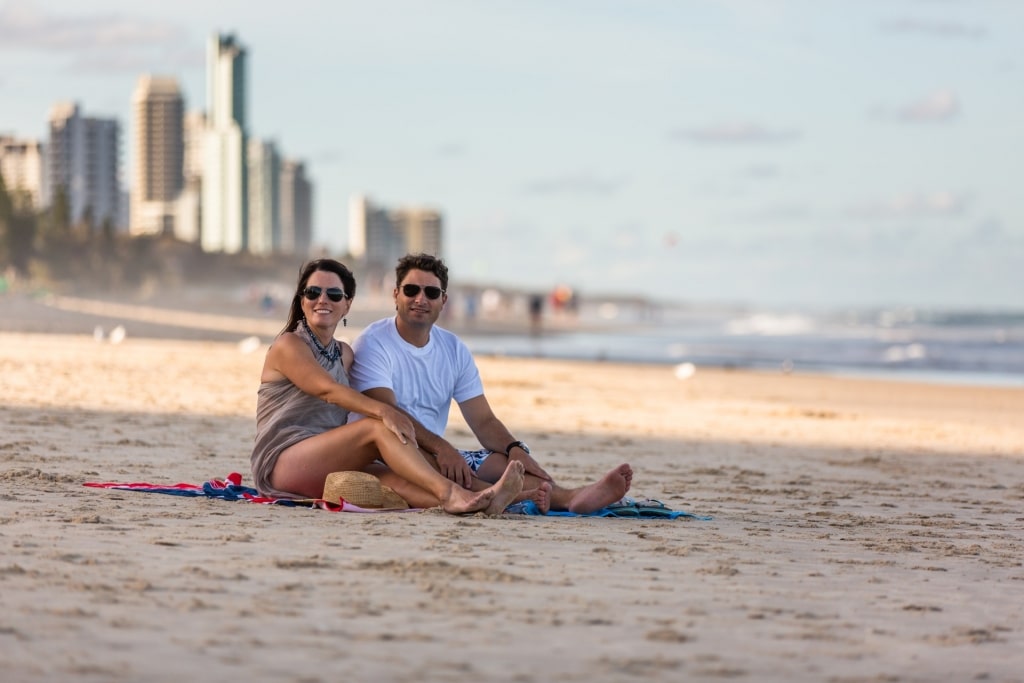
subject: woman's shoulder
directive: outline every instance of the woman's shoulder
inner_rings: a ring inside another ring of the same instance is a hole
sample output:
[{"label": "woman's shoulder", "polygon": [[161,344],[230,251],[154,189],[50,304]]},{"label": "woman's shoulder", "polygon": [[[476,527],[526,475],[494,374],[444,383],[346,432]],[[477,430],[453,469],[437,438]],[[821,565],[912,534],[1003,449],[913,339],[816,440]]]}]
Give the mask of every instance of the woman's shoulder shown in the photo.
[{"label": "woman's shoulder", "polygon": [[275,346],[287,346],[296,344],[304,346],[308,345],[304,338],[299,334],[298,330],[287,330],[278,334],[271,343],[271,349]]},{"label": "woman's shoulder", "polygon": [[267,358],[279,358],[309,349],[309,343],[296,331],[283,331],[272,341],[267,353]]},{"label": "woman's shoulder", "polygon": [[342,340],[338,340],[344,366],[348,369],[350,368],[354,357],[354,350],[350,344]]}]

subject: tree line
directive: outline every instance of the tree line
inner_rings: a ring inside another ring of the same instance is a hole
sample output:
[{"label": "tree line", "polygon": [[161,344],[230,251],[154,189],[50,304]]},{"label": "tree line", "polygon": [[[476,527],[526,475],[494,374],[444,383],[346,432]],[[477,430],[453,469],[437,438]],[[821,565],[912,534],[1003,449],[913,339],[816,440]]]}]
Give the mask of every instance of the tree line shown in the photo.
[{"label": "tree line", "polygon": [[72,221],[69,197],[64,188],[56,188],[51,206],[41,209],[34,208],[28,191],[16,189],[9,191],[0,173],[0,277],[5,273],[36,288],[106,290],[149,283],[172,286],[189,282],[269,277],[282,272],[290,279],[298,261],[294,255],[265,256],[212,254],[202,252],[198,244],[182,242],[168,235],[132,236],[118,233],[109,219],[96,226],[88,209],[79,221]]}]

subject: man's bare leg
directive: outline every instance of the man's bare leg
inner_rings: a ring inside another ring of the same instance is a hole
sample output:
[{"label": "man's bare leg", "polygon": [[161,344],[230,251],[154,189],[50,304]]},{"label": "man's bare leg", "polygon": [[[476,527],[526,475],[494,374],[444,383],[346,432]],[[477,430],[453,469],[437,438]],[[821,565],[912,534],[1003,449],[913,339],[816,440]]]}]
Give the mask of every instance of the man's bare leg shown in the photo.
[{"label": "man's bare leg", "polygon": [[[600,480],[589,485],[571,490],[561,490],[561,495],[568,494],[568,499],[565,509],[577,514],[588,514],[601,509],[621,499],[630,489],[633,473],[631,467],[624,463],[606,473]],[[554,494],[552,506],[555,507]]]},{"label": "man's bare leg", "polygon": [[[586,514],[594,512],[621,499],[630,489],[633,473],[631,467],[624,463],[607,472],[600,480],[581,487],[568,489],[551,482],[549,501],[550,510],[566,510],[579,514]],[[483,481],[489,481],[506,466],[508,458],[500,453],[492,453],[481,465],[476,474]],[[547,482],[527,473],[524,485],[524,491],[530,491]]]}]

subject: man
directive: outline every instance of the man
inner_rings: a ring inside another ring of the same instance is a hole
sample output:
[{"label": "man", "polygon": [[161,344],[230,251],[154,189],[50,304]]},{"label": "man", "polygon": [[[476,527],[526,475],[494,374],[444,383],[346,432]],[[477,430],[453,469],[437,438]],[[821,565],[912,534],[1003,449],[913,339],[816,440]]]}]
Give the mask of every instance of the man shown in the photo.
[{"label": "man", "polygon": [[[419,447],[435,457],[439,472],[459,485],[477,490],[500,477],[510,460],[522,461],[526,472],[524,491],[546,512],[547,508],[582,513],[591,513],[622,498],[630,488],[632,471],[628,464],[619,465],[591,484],[573,489],[559,487],[531,455],[528,446],[514,436],[494,414],[486,398],[476,364],[468,348],[454,334],[435,325],[447,301],[448,271],[442,259],[426,254],[405,255],[397,264],[395,291],[396,316],[370,324],[354,342],[355,360],[351,374],[352,387],[373,398],[400,408],[413,420]],[[457,402],[464,418],[483,448],[477,451],[460,451],[443,438],[452,399]]]}]

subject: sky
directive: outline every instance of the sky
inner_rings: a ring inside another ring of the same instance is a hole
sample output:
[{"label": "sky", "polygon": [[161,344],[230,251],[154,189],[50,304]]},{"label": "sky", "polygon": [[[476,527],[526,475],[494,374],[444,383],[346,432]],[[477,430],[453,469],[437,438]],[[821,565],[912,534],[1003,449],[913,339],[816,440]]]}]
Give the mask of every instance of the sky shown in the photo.
[{"label": "sky", "polygon": [[544,291],[563,283],[587,294],[639,295],[673,303],[723,303],[780,308],[887,307],[1024,310],[1024,5],[1015,0],[457,0],[136,2],[125,0],[0,1],[0,132],[45,140],[48,111],[58,101],[77,101],[86,116],[116,117],[122,122],[124,179],[130,178],[131,96],[140,74],[177,76],[190,110],[205,108],[205,47],[211,33],[233,33],[249,52],[249,134],[274,141],[285,156],[305,161],[315,188],[314,239],[338,254],[346,249],[349,198],[358,193],[388,207],[420,206],[436,208],[444,215],[444,254],[455,283],[490,283]]}]

